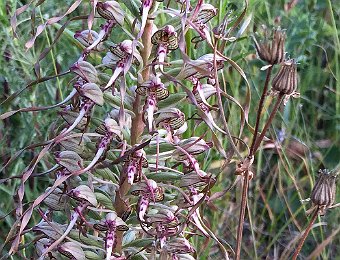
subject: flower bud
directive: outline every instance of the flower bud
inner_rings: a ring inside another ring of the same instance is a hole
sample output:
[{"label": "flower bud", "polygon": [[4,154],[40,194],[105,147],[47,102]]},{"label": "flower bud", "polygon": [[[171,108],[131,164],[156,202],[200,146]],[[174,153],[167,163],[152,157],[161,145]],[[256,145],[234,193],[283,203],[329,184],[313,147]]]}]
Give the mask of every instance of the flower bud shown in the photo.
[{"label": "flower bud", "polygon": [[124,13],[121,7],[118,2],[114,1],[107,1],[105,2],[98,2],[97,5],[97,11],[100,16],[107,20],[112,20],[116,21],[119,25],[122,25],[124,22]]},{"label": "flower bud", "polygon": [[68,171],[73,172],[80,170],[83,166],[83,159],[76,153],[72,151],[63,151],[56,154],[56,158],[55,158],[58,164],[66,168]]},{"label": "flower bud", "polygon": [[98,76],[97,72],[95,68],[91,63],[84,61],[78,61],[72,66],[71,66],[70,70],[75,73],[88,82],[92,82],[94,83],[98,81]]},{"label": "flower bud", "polygon": [[103,93],[97,84],[93,83],[85,83],[79,90],[80,94],[88,98],[98,105],[102,106],[104,103]]},{"label": "flower bud", "polygon": [[[57,211],[61,211],[65,209],[65,207],[67,207],[66,203],[66,199],[65,196],[60,188],[56,188],[48,197],[44,199],[44,203],[51,209]],[[49,189],[49,188],[45,190],[48,191]]]},{"label": "flower bud", "polygon": [[260,59],[267,62],[272,65],[281,63],[284,59],[285,54],[284,49],[284,45],[286,36],[285,31],[280,29],[280,28],[273,29],[273,30],[270,35],[267,29],[267,28],[263,26],[264,34],[264,39],[259,41],[254,37],[255,46]]},{"label": "flower bud", "polygon": [[202,4],[196,18],[195,17],[194,23],[203,24],[207,23],[210,20],[215,16],[217,15],[217,10],[213,5],[209,4]]},{"label": "flower bud", "polygon": [[64,233],[66,229],[66,225],[62,225],[58,223],[54,222],[47,222],[43,220],[40,223],[33,227],[33,231],[36,232],[41,233],[50,238],[54,240],[56,240],[61,236],[59,235]]},{"label": "flower bud", "polygon": [[335,179],[336,181],[336,174],[335,174],[330,171],[326,169],[319,171],[319,176],[317,181],[316,182],[311,194],[311,199],[314,204],[324,209],[328,208],[333,204],[335,200],[336,188]]},{"label": "flower bud", "polygon": [[[92,30],[85,30],[77,32],[74,34],[74,38],[80,42],[83,46],[88,47],[92,45],[98,38],[99,37],[98,33]],[[100,44],[96,45],[95,50],[100,51],[106,50],[105,49],[102,43],[98,43]]]},{"label": "flower bud", "polygon": [[96,197],[94,193],[88,186],[84,185],[81,185],[71,190],[71,194],[72,194],[74,198],[82,201],[85,200],[87,201],[94,206],[97,206],[97,201]]},{"label": "flower bud", "polygon": [[74,242],[67,242],[59,246],[58,251],[62,254],[70,259],[85,260],[86,260],[85,254],[83,250],[79,244]]},{"label": "flower bud", "polygon": [[289,96],[294,94],[297,87],[297,67],[296,63],[294,59],[290,59],[292,60],[285,61],[281,66],[278,72],[274,78],[273,77],[272,86],[272,91],[275,93],[288,95]]}]

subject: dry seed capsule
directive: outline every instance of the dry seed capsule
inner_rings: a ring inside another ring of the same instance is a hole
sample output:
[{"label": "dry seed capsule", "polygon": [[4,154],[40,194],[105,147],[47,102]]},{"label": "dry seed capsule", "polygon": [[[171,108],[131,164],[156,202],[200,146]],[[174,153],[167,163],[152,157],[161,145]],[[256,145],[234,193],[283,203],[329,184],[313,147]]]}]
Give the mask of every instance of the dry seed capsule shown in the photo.
[{"label": "dry seed capsule", "polygon": [[284,45],[286,37],[285,31],[279,28],[275,28],[272,32],[268,32],[267,28],[263,26],[264,33],[264,39],[258,41],[254,36],[255,47],[259,56],[262,60],[267,62],[272,65],[281,63],[284,59],[285,53],[284,49]]},{"label": "dry seed capsule", "polygon": [[294,94],[295,91],[297,87],[297,67],[296,63],[294,59],[290,59],[290,60],[284,62],[281,66],[278,72],[274,78],[273,79],[272,84],[272,88],[273,92],[280,94],[290,95]]},{"label": "dry seed capsule", "polygon": [[335,182],[336,178],[336,174],[335,174],[330,171],[326,169],[319,171],[319,176],[312,191],[311,198],[312,202],[316,205],[324,209],[328,208],[334,203],[335,199],[336,187]]}]

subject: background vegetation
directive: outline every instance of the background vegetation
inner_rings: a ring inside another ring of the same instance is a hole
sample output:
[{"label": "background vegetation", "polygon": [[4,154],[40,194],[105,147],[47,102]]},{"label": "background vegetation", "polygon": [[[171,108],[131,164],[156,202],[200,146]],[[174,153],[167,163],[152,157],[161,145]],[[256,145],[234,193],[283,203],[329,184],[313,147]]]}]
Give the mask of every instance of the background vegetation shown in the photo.
[{"label": "background vegetation", "polygon": [[[339,40],[340,14],[340,2],[328,0],[292,1],[274,1],[250,0],[250,6],[245,18],[250,20],[250,24],[237,42],[227,45],[224,53],[235,61],[242,67],[251,83],[252,100],[249,118],[253,126],[256,114],[255,107],[258,102],[265,75],[260,69],[264,64],[256,58],[254,47],[250,37],[253,31],[262,24],[273,26],[280,26],[287,29],[286,49],[298,62],[299,83],[298,87],[301,97],[292,101],[276,116],[282,119],[274,121],[270,130],[270,135],[283,145],[283,149],[278,149],[274,142],[267,141],[257,158],[254,168],[255,176],[250,185],[248,212],[246,218],[242,258],[247,259],[273,259],[292,251],[307,222],[306,211],[310,208],[310,203],[301,201],[308,198],[315,181],[317,169],[326,168],[339,168],[340,148],[340,44]],[[64,98],[72,87],[67,85],[70,76],[45,82],[23,90],[17,97],[9,102],[4,102],[8,96],[25,88],[28,82],[36,78],[34,66],[45,47],[49,46],[55,37],[60,24],[48,27],[38,39],[34,48],[25,52],[24,43],[32,36],[33,24],[39,24],[42,20],[60,13],[60,9],[71,4],[74,0],[48,1],[38,8],[27,12],[20,16],[18,27],[19,38],[13,38],[9,20],[15,9],[26,1],[7,0],[0,2],[0,100],[1,104],[0,113],[23,107],[48,105],[56,103]],[[41,142],[47,138],[56,113],[55,109],[41,112],[19,113],[0,122],[0,168],[12,156],[21,149],[33,143]],[[339,232],[340,208],[333,208],[317,221],[303,248],[302,255],[309,258],[334,259],[340,255],[340,239]],[[235,243],[241,187],[237,187],[220,199],[214,201],[215,206],[204,209],[204,216],[211,224],[211,230],[231,244]],[[39,71],[43,77],[67,70],[76,60],[80,52],[80,47],[73,38],[73,32],[87,26],[79,22],[72,22],[61,36],[59,41],[41,63]],[[20,179],[12,179],[0,184],[0,245],[4,242],[6,235],[15,220],[13,209],[16,202],[15,195]],[[218,181],[212,192],[222,191],[234,181],[235,162],[219,174],[222,161],[216,151],[200,156],[200,161],[205,162],[202,169],[215,174],[219,173]],[[245,101],[245,86],[239,74],[227,67],[223,71],[226,92],[241,102]],[[35,154],[35,149],[23,151],[16,161],[1,171],[0,178],[3,179],[21,174]],[[26,185],[25,202],[33,201],[48,185],[48,180],[32,178]],[[233,103],[224,102],[232,134],[237,135],[239,127],[240,115],[238,108]],[[219,14],[214,23],[220,22],[226,11],[226,5],[234,4],[236,15],[242,13],[243,3],[239,1],[207,1],[219,7]],[[199,246],[201,259],[219,257],[213,253],[219,251],[212,243],[204,244],[203,238],[192,242]],[[188,53],[191,58],[197,58],[206,53],[204,45]],[[40,162],[37,172],[41,172],[51,167],[47,159]],[[189,120],[189,129],[199,136],[204,132],[204,128],[194,129],[194,125]],[[189,109],[184,112],[188,118],[194,113]],[[74,13],[80,16],[85,10],[80,9]],[[30,11],[35,13],[36,21],[32,20]],[[121,41],[119,33],[115,42]]]}]

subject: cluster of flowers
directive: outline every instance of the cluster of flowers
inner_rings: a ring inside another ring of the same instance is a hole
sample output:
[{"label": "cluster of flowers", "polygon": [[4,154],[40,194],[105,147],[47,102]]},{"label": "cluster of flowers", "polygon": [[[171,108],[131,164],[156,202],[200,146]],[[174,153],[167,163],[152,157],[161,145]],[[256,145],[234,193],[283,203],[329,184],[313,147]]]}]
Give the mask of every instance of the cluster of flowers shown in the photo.
[{"label": "cluster of flowers", "polygon": [[[188,127],[185,115],[180,109],[181,101],[195,106],[200,119],[198,123],[203,122],[213,131],[225,133],[214,121],[214,107],[207,101],[219,92],[217,72],[224,67],[226,59],[221,53],[206,54],[195,60],[188,59],[185,52],[184,38],[187,31],[192,28],[198,35],[191,41],[196,44],[205,41],[212,47],[213,41],[210,32],[214,32],[215,39],[226,39],[221,26],[211,30],[208,23],[217,13],[217,9],[211,5],[200,2],[195,6],[190,6],[190,1],[178,1],[173,3],[179,10],[167,7],[167,13],[182,26],[176,29],[172,24],[156,29],[158,7],[161,1],[141,0],[140,20],[129,23],[136,27],[126,34],[131,37],[119,43],[112,43],[117,27],[121,27],[133,17],[116,1],[97,2],[91,1],[92,6],[102,23],[99,32],[89,29],[74,33],[74,38],[84,47],[80,57],[69,69],[75,75],[71,81],[73,89],[65,100],[59,104],[61,122],[58,134],[49,140],[35,163],[29,166],[25,173],[19,192],[19,197],[23,198],[24,184],[43,155],[49,151],[54,152],[56,164],[50,172],[56,173],[54,183],[24,213],[22,205],[16,210],[22,221],[18,233],[12,245],[11,253],[18,250],[20,240],[35,207],[43,202],[47,206],[39,209],[42,220],[31,229],[36,233],[36,253],[40,259],[57,257],[59,253],[72,259],[126,259],[138,254],[148,259],[158,256],[162,259],[192,259],[196,251],[187,238],[196,235],[211,238],[222,245],[205,224],[200,211],[200,205],[208,199],[208,193],[215,182],[214,177],[201,169],[197,156],[211,149],[213,144],[200,137],[182,138]],[[272,93],[286,100],[291,96],[296,96],[297,78],[296,61],[285,58],[284,48],[285,32],[277,28],[270,40],[254,41],[259,57],[271,66],[279,63],[281,67],[272,82]],[[255,132],[254,150],[245,161],[241,162],[236,172],[241,174],[249,170],[254,158],[254,154],[263,137],[256,138]],[[169,65],[169,55],[172,51],[182,55],[184,62],[180,69]],[[92,114],[101,107],[109,111],[102,120],[96,120]],[[94,64],[94,57],[101,56],[101,64]],[[218,140],[213,141],[219,151],[223,149]],[[228,252],[221,246],[224,256],[228,258]]]}]

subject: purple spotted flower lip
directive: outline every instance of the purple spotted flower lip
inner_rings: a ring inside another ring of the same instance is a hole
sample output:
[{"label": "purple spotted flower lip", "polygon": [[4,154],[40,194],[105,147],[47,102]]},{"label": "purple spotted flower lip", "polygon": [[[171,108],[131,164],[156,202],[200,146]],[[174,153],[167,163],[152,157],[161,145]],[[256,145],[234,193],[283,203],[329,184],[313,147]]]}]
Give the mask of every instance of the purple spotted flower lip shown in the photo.
[{"label": "purple spotted flower lip", "polygon": [[147,161],[145,152],[142,148],[141,150],[138,150],[126,158],[125,163],[125,170],[127,175],[128,183],[132,185],[136,180],[140,180],[142,172],[142,168],[147,168],[148,166],[148,161]]}]

